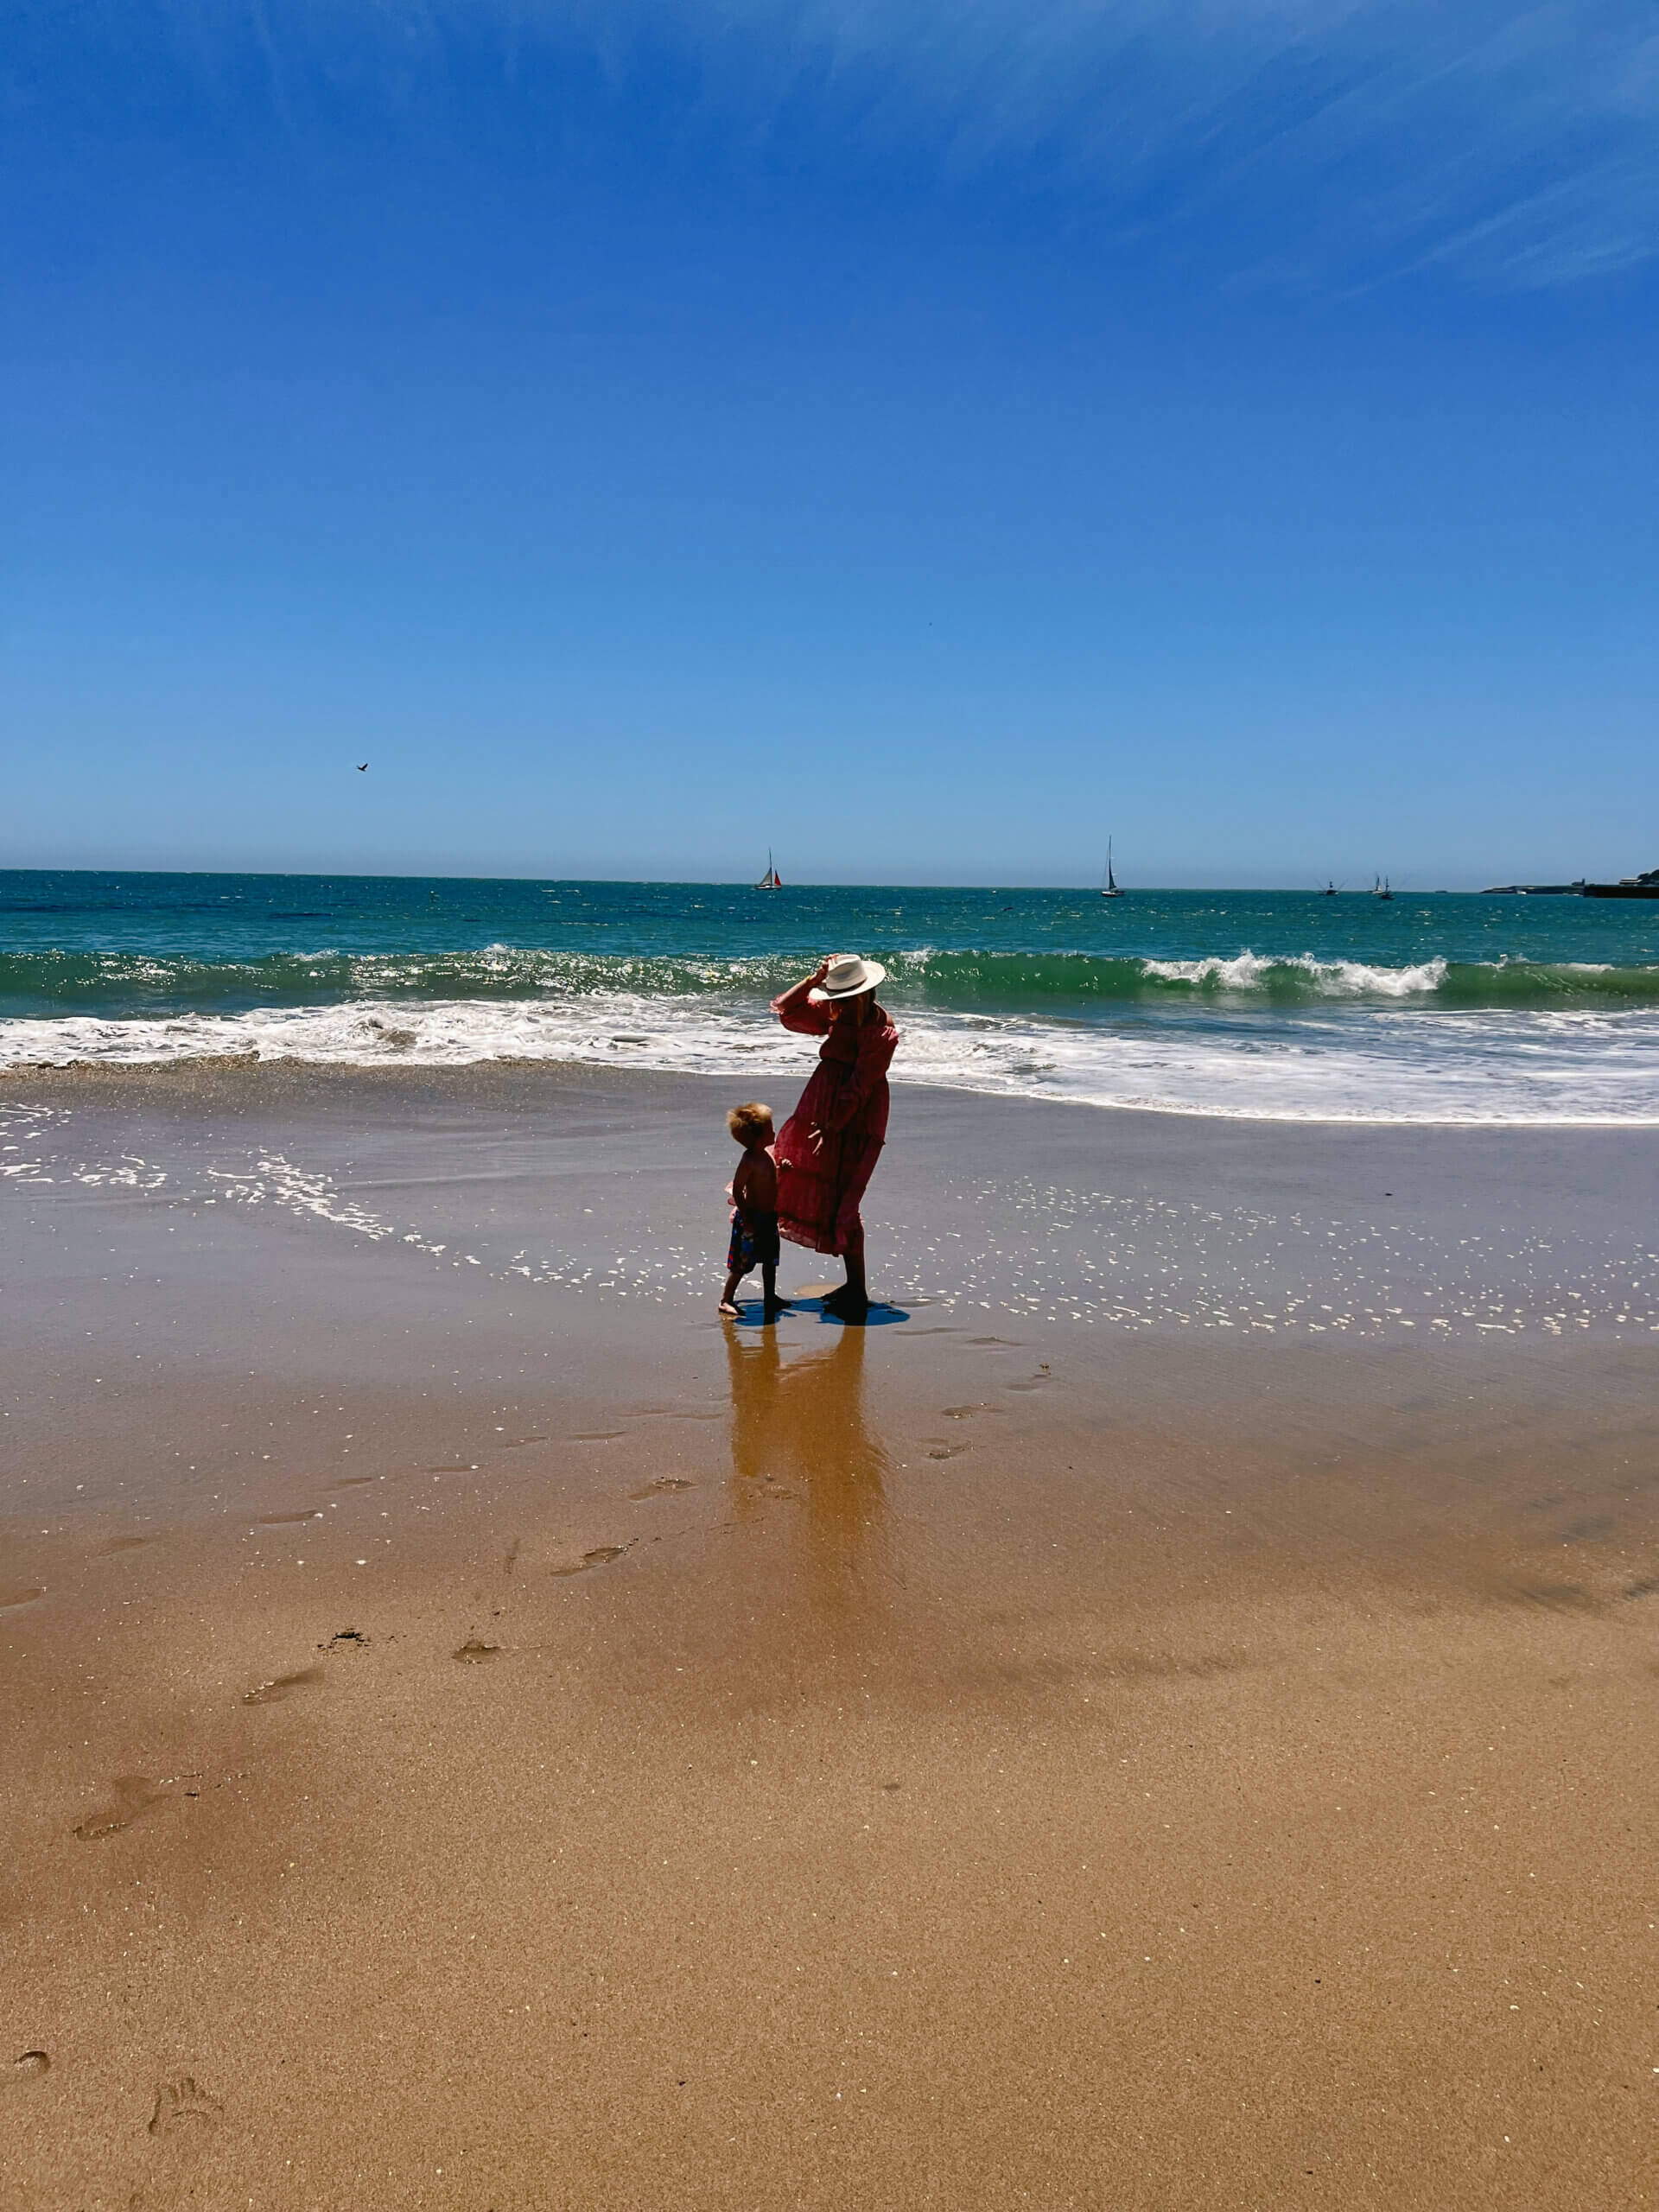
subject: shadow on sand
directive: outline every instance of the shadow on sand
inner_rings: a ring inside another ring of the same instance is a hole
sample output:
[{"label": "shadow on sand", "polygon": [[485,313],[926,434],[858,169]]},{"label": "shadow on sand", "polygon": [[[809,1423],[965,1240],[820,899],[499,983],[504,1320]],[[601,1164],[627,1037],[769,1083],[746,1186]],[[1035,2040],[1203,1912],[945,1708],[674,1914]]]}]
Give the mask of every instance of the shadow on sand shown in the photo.
[{"label": "shadow on sand", "polygon": [[[907,1322],[912,1317],[909,1310],[874,1300],[862,1318],[851,1321],[823,1306],[822,1291],[813,1290],[796,1294],[790,1301],[790,1309],[781,1319],[784,1326],[793,1318],[848,1329],[881,1328]],[[726,1317],[731,1328],[756,1330],[773,1325],[764,1321],[762,1302],[758,1299],[742,1302],[737,1318]]]}]

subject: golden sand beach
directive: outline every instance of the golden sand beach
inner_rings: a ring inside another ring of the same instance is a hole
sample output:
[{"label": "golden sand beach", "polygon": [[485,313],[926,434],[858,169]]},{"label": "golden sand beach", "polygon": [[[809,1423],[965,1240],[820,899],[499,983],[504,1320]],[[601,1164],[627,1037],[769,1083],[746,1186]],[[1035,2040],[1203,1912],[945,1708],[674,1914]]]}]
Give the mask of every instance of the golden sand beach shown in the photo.
[{"label": "golden sand beach", "polygon": [[[718,1086],[513,1073],[329,1084],[263,1070],[14,1081],[42,1120],[39,1175],[6,1188],[0,1669],[4,1714],[0,2202],[11,2212],[712,2207],[1489,2208],[1564,2212],[1658,2200],[1659,1537],[1654,1344],[1614,1325],[1554,1334],[1510,1297],[1515,1332],[1132,1326],[953,1297],[950,1262],[862,1331],[799,1310],[772,1332],[715,1317],[726,1151]],[[1347,1220],[1354,1233],[1504,1236],[1605,1274],[1614,1224],[1651,1198],[1659,1148],[1645,1137],[1214,1128],[906,1093],[869,1211],[878,1288],[904,1222],[997,1217],[958,1274],[1018,1275],[1032,1218],[1005,1195],[1011,1160],[1064,1212],[1068,1192]],[[648,1270],[601,1298],[593,1274],[647,1242],[687,1253],[685,1287]],[[86,1180],[127,1158],[166,1180]]]}]

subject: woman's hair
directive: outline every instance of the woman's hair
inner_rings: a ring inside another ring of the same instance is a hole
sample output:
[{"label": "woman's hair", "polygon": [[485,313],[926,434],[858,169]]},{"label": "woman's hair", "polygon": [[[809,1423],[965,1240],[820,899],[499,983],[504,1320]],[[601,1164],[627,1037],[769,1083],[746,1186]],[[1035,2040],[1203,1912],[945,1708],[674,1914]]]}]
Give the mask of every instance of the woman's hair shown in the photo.
[{"label": "woman's hair", "polygon": [[755,1101],[734,1106],[728,1114],[727,1121],[729,1132],[739,1142],[744,1142],[773,1122],[772,1109],[767,1105]]}]

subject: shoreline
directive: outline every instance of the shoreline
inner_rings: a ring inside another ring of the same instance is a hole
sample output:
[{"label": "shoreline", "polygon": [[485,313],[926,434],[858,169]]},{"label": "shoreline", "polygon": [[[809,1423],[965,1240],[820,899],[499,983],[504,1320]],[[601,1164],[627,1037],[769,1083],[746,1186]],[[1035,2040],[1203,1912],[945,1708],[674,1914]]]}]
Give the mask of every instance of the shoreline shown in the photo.
[{"label": "shoreline", "polygon": [[[895,1088],[983,1098],[1005,1104],[1062,1107],[1070,1111],[1299,1129],[1474,1131],[1482,1133],[1584,1131],[1641,1133],[1659,1130],[1659,1109],[1649,1118],[1579,1116],[1518,1118],[1442,1116],[1278,1115],[1189,1105],[1118,1101],[1045,1093],[987,1089],[899,1073],[891,1077]],[[725,1082],[715,1075],[632,1065],[612,1072],[597,1062],[500,1056],[475,1061],[407,1064],[391,1070],[371,1062],[307,1060],[288,1056],[233,1053],[161,1060],[18,1062],[0,1067],[0,1080],[92,1079],[105,1071],[121,1077],[150,1072],[219,1074],[258,1069],[283,1068],[349,1079],[384,1076],[416,1079],[425,1074],[464,1076],[474,1068],[493,1068],[511,1076],[544,1074],[563,1081],[580,1072],[591,1072],[604,1081]]]},{"label": "shoreline", "polygon": [[[45,1084],[174,1077],[188,1080],[281,1070],[305,1079],[419,1084],[430,1077],[467,1078],[494,1071],[505,1079],[570,1081],[587,1076],[601,1083],[731,1083],[713,1071],[553,1055],[480,1054],[474,1058],[401,1060],[313,1057],[248,1050],[130,1058],[78,1058],[0,1063],[0,1090],[13,1081]],[[1073,1112],[1293,1130],[1476,1132],[1484,1134],[1601,1132],[1639,1135],[1659,1131],[1659,1105],[1647,1115],[1414,1113],[1273,1112],[1139,1098],[1122,1099],[1048,1090],[982,1086],[938,1074],[911,1075],[901,1067],[889,1076],[895,1089],[983,1099],[1014,1107],[1063,1108]],[[788,1082],[789,1071],[763,1071],[763,1079]]]},{"label": "shoreline", "polygon": [[[130,1061],[92,1058],[0,1065],[0,1091],[14,1080],[116,1097],[124,1090],[188,1107],[207,1102],[232,1103],[232,1084],[241,1079],[251,1093],[259,1083],[295,1099],[307,1084],[321,1093],[356,1085],[397,1093],[446,1089],[524,1096],[538,1087],[644,1092],[715,1088],[726,1096],[742,1073],[655,1067],[626,1061],[499,1056],[452,1061],[353,1061],[260,1054],[251,1051]],[[1598,1118],[1559,1120],[1306,1118],[1083,1098],[1064,1094],[985,1090],[899,1071],[889,1077],[895,1092],[938,1100],[976,1100],[1012,1110],[1098,1114],[1116,1122],[1217,1123],[1269,1132],[1389,1133],[1520,1139],[1589,1133],[1659,1141],[1659,1122]],[[803,1058],[798,1067],[760,1071],[761,1079],[781,1090],[798,1076],[804,1085],[809,1064]]]},{"label": "shoreline", "polygon": [[[428,1072],[324,1084],[239,1070],[66,1087],[35,1151],[54,1179],[0,1185],[14,1264],[0,1298],[5,1560],[0,1662],[13,1745],[0,1786],[9,2212],[226,2205],[463,2208],[1095,2204],[1198,2212],[1232,2203],[1555,2212],[1649,2199],[1659,1592],[1654,1343],[1606,1321],[1550,1336],[1564,1281],[1635,1251],[1659,1146],[1639,1135],[1304,1141],[1258,1127],[1201,1143],[1158,1116],[1084,1143],[1077,1116],[950,1093],[902,1093],[868,1208],[881,1268],[921,1285],[861,1332],[799,1311],[775,1331],[716,1320],[728,1086],[715,1080]],[[1439,1288],[1466,1248],[1525,1336],[1401,1329],[1380,1291]],[[1313,1275],[1353,1308],[1349,1334],[1199,1325],[1201,1296],[1274,1313]],[[1135,1322],[1077,1319],[1109,1254],[1139,1267]]]}]

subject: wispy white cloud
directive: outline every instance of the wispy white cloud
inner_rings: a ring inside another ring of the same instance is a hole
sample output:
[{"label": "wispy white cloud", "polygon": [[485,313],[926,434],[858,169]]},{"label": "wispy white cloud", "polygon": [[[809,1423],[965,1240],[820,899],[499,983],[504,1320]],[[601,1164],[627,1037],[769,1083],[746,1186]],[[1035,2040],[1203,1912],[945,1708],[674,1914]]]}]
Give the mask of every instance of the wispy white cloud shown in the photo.
[{"label": "wispy white cloud", "polygon": [[666,30],[700,59],[712,98],[799,92],[846,105],[868,130],[918,137],[957,177],[1039,162],[1090,199],[1099,221],[1123,232],[1173,233],[1245,275],[1306,271],[1359,282],[1433,264],[1486,285],[1549,286],[1628,267],[1659,252],[1659,25],[1649,0],[1560,0],[1525,7],[1489,0],[519,0],[534,21],[588,22],[620,56]]},{"label": "wispy white cloud", "polygon": [[[1233,277],[1364,283],[1432,267],[1485,287],[1554,287],[1630,268],[1659,255],[1659,20],[1646,0],[245,0],[246,23],[268,54],[274,84],[320,66],[340,46],[391,84],[442,69],[458,41],[490,40],[508,79],[548,42],[585,48],[621,96],[671,54],[689,112],[760,147],[782,130],[810,135],[816,156],[849,163],[898,149],[935,165],[941,180],[1071,193],[1103,238],[1162,239]],[[183,41],[198,49],[230,20],[215,0],[162,0]]]}]

